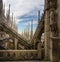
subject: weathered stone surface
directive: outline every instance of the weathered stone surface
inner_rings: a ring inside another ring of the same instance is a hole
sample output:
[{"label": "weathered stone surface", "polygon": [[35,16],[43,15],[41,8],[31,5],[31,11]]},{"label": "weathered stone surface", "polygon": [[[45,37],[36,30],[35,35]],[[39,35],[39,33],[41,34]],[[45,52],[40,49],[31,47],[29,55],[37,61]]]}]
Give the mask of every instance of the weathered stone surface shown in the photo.
[{"label": "weathered stone surface", "polygon": [[3,62],[51,62],[49,61],[0,61]]},{"label": "weathered stone surface", "polygon": [[41,51],[39,50],[0,50],[0,60],[41,60]]},{"label": "weathered stone surface", "polygon": [[[58,45],[58,44],[60,40],[59,41],[60,33],[59,35],[60,31],[60,3],[59,5],[60,1],[60,0],[52,0],[48,1],[50,0],[45,0],[45,57],[46,59],[51,61],[54,62],[58,62],[59,60],[59,55],[58,50],[59,52]],[[52,39],[53,38],[55,39]]]}]

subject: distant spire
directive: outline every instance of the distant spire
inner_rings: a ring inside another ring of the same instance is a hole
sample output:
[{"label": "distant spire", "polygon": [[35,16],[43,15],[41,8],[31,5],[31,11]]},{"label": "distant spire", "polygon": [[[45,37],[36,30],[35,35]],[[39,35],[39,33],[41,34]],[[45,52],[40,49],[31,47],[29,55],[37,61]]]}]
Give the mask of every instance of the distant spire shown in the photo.
[{"label": "distant spire", "polygon": [[22,36],[24,36],[23,31],[22,29],[22,34],[21,32]]},{"label": "distant spire", "polygon": [[0,15],[3,15],[3,2],[4,1],[0,0]]},{"label": "distant spire", "polygon": [[26,37],[26,29],[24,29],[24,37]]},{"label": "distant spire", "polygon": [[17,32],[17,27],[16,20],[14,17],[14,28]]},{"label": "distant spire", "polygon": [[8,13],[10,18],[10,3],[9,5],[9,12]]},{"label": "distant spire", "polygon": [[10,20],[10,5],[9,3],[9,7],[7,15],[7,19]]},{"label": "distant spire", "polygon": [[12,17],[11,26],[13,29],[13,14],[12,12]]},{"label": "distant spire", "polygon": [[12,14],[12,24],[13,22],[13,12]]},{"label": "distant spire", "polygon": [[39,25],[40,17],[40,10],[38,10],[38,23]]},{"label": "distant spire", "polygon": [[14,18],[14,29],[15,27],[16,23],[15,20],[15,16]]},{"label": "distant spire", "polygon": [[33,36],[33,19],[31,22],[31,40]]},{"label": "distant spire", "polygon": [[4,2],[3,13],[5,16],[5,4]]},{"label": "distant spire", "polygon": [[28,22],[28,39],[30,36],[29,35],[30,25]]}]

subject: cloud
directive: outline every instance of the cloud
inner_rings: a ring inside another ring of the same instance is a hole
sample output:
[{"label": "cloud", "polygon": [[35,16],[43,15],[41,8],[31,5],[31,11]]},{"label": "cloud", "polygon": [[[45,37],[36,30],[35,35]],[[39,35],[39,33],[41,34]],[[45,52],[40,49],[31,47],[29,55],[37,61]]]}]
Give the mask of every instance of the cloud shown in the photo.
[{"label": "cloud", "polygon": [[[6,6],[6,10],[8,9],[8,5],[11,4],[11,14],[13,12],[14,13],[14,17],[18,18],[16,17],[21,16],[19,17],[24,16],[22,15],[26,14],[35,9],[41,9],[42,8],[44,4],[43,5],[44,1],[45,0],[2,0],[4,1]],[[8,11],[6,11],[6,12],[7,12]],[[18,20],[17,19],[17,21],[18,21]]]},{"label": "cloud", "polygon": [[[43,12],[44,8],[44,0],[3,0],[3,2],[4,2],[6,7],[5,8],[7,13],[7,11],[10,3],[11,5],[11,15],[13,11],[14,16],[16,20],[16,24],[17,22],[18,24],[18,31],[21,32],[23,28],[24,30],[25,28],[28,24],[29,23],[31,23],[32,18],[34,21],[34,32],[37,26],[38,15],[37,11],[40,10],[41,11],[40,14],[41,12],[40,16]],[[19,22],[20,23],[18,23],[18,22]],[[24,22],[24,23],[23,24],[23,22]]]},{"label": "cloud", "polygon": [[[25,26],[31,25],[31,21],[27,22],[21,24]],[[33,24],[33,25],[38,24],[38,21],[35,21],[34,19]]]}]

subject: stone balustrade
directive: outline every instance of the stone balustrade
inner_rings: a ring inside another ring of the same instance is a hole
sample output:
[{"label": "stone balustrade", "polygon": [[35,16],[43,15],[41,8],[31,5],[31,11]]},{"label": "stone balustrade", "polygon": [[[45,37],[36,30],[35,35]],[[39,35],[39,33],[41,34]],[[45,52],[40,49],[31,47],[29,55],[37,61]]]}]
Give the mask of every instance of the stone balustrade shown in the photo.
[{"label": "stone balustrade", "polygon": [[0,60],[33,60],[42,59],[38,57],[38,50],[0,50]]}]

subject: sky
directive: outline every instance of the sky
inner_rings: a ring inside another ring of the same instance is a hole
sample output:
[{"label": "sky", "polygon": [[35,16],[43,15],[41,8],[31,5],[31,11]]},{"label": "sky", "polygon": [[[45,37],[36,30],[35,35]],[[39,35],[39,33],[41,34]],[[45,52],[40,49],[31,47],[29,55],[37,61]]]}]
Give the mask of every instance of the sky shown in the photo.
[{"label": "sky", "polygon": [[3,0],[4,4],[5,2],[5,7],[7,13],[7,11],[10,3],[11,5],[11,15],[13,11],[14,16],[16,20],[16,23],[18,27],[18,32],[20,33],[24,30],[26,29],[27,31],[28,26],[30,29],[31,22],[33,19],[33,30],[35,31],[37,26],[38,18],[38,10],[40,10],[40,15],[42,15],[44,8],[44,0]]}]

